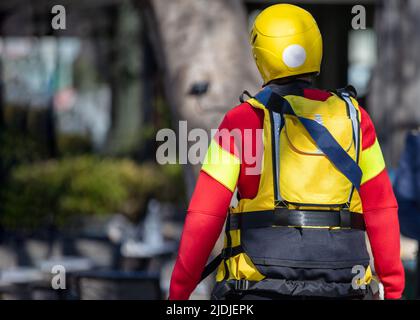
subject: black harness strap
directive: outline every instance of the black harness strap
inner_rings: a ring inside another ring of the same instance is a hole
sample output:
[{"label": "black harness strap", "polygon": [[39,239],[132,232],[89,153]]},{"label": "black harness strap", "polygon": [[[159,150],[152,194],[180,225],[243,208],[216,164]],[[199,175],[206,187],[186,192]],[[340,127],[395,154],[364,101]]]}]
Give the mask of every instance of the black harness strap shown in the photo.
[{"label": "black harness strap", "polygon": [[[231,221],[231,216],[229,213],[227,218],[226,225],[226,247],[224,250],[228,249],[231,250],[232,248],[232,241],[230,233],[231,227],[230,223]],[[222,257],[225,271],[224,280],[227,280],[229,277],[229,269],[227,264],[227,260],[229,260],[223,256],[223,250],[222,252]]]},{"label": "black harness strap", "polygon": [[201,281],[208,277],[220,264],[223,261],[222,254],[220,254],[217,256],[210,262],[206,265],[201,275]]},{"label": "black harness strap", "polygon": [[[243,248],[240,246],[237,246],[233,247],[228,247],[224,248],[220,254],[214,258],[211,262],[207,264],[201,276],[201,280],[205,279],[208,276],[217,268],[222,261],[226,261],[226,260],[243,252]],[[228,274],[226,269],[226,271],[225,275]]]},{"label": "black harness strap", "polygon": [[239,97],[240,102],[243,103],[247,100],[243,97],[245,96],[248,96],[248,98],[253,98],[253,96],[246,90],[244,90],[242,94]]},{"label": "black harness strap", "polygon": [[335,211],[323,211],[301,210],[290,210],[286,208],[276,208],[275,210],[271,210],[250,212],[245,212],[232,215],[230,224],[231,230],[239,229],[239,224],[241,222],[240,229],[262,228],[276,226],[303,227],[332,227],[347,228],[365,230],[365,225],[363,215],[358,213],[351,212],[347,210]]}]

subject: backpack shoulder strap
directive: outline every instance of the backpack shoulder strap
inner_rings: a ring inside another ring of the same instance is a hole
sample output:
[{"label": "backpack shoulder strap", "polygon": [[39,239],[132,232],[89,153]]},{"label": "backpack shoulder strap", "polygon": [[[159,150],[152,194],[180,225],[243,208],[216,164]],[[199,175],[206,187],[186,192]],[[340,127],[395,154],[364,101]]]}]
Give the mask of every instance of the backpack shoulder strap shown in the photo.
[{"label": "backpack shoulder strap", "polygon": [[330,90],[328,91],[332,92],[341,97],[342,93],[347,94],[352,97],[352,98],[357,99],[357,90],[351,85],[347,85],[347,86],[343,88],[333,89],[335,90]]},{"label": "backpack shoulder strap", "polygon": [[243,98],[246,96],[248,96],[250,98],[255,98],[248,92],[250,91],[245,90],[240,94],[239,99],[239,100],[242,104],[243,103],[248,99]]}]

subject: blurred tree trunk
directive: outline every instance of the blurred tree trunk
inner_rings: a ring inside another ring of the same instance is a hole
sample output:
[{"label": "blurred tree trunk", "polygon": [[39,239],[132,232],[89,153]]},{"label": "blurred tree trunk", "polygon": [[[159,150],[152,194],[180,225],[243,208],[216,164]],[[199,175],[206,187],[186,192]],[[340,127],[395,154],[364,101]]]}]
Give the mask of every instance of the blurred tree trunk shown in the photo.
[{"label": "blurred tree trunk", "polygon": [[142,141],[143,110],[142,106],[143,92],[141,77],[143,69],[142,40],[142,25],[139,13],[129,0],[125,0],[117,7],[115,29],[113,54],[111,64],[112,107],[111,118],[111,129],[108,136],[107,153],[116,154],[124,154],[131,153],[139,147]]},{"label": "blurred tree trunk", "polygon": [[[203,128],[207,130],[217,127],[226,111],[238,104],[238,96],[246,89],[254,93],[258,88],[260,80],[252,59],[250,48],[248,43],[247,19],[244,5],[241,0],[147,0],[145,18],[147,19],[149,36],[154,44],[165,77],[166,95],[172,111],[174,128],[178,128],[178,121],[187,120],[188,130],[195,128]],[[200,166],[187,165],[185,170],[188,192],[190,196],[195,184],[195,178]],[[191,93],[201,84],[208,84],[208,90],[197,94]]]},{"label": "blurred tree trunk", "polygon": [[369,109],[375,124],[385,157],[389,165],[396,167],[403,147],[406,131],[420,125],[420,109],[419,105],[420,79],[420,61],[419,57],[420,47],[420,2],[416,0],[383,0],[376,13],[375,27],[378,35],[378,63],[372,81],[372,88],[369,100]]}]

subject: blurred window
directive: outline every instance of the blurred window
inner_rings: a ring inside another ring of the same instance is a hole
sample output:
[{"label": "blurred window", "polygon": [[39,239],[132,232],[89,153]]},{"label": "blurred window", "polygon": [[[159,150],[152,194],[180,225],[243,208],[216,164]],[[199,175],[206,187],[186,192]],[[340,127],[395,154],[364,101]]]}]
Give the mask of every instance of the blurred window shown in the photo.
[{"label": "blurred window", "polygon": [[75,38],[65,38],[43,37],[39,38],[33,37],[4,37],[0,39],[0,54],[3,68],[2,81],[4,85],[4,96],[5,102],[14,105],[26,105],[43,107],[47,106],[53,94],[62,87],[70,87],[72,84],[72,64],[80,48],[80,41]]},{"label": "blurred window", "polygon": [[353,85],[356,89],[359,96],[364,96],[367,92],[373,69],[376,63],[377,57],[376,36],[374,30],[369,28],[364,30],[351,30],[349,33],[348,60],[349,58],[348,75],[348,83]]}]

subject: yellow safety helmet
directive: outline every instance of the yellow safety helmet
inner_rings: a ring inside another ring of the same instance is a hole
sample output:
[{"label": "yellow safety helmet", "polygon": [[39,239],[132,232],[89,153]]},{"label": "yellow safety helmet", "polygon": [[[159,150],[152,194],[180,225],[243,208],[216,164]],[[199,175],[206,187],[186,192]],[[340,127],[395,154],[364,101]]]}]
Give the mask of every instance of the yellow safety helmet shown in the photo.
[{"label": "yellow safety helmet", "polygon": [[297,6],[288,4],[278,4],[269,7],[262,11],[256,18],[250,34],[250,41],[254,58],[265,84],[274,79],[282,78],[296,75],[312,73],[319,73],[322,56],[322,38],[319,29],[315,20],[311,14],[305,10]]}]

